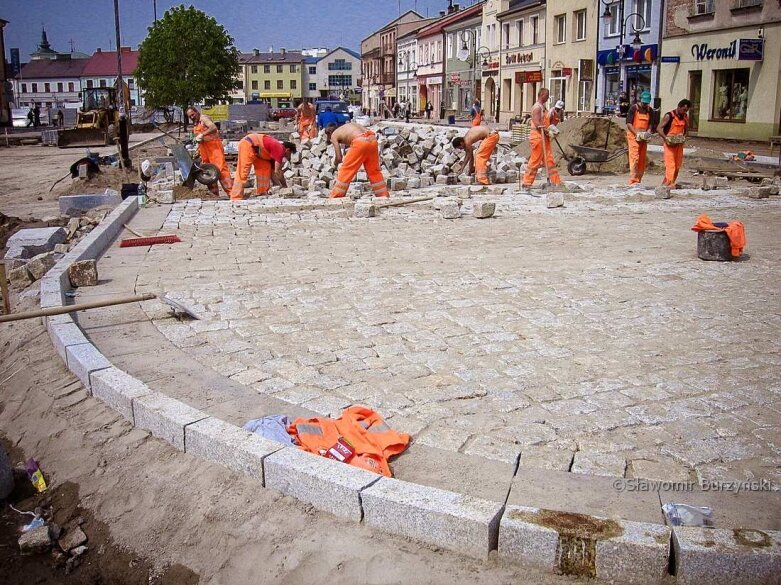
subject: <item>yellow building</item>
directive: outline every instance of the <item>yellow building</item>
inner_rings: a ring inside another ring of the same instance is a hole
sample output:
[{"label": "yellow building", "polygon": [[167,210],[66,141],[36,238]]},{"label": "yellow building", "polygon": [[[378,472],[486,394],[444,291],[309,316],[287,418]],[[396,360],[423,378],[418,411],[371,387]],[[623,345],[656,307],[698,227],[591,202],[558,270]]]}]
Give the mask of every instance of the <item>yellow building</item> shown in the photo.
[{"label": "yellow building", "polygon": [[765,140],[779,133],[781,106],[781,82],[779,75],[781,56],[781,6],[774,2],[724,2],[703,0],[694,4],[680,0],[671,0],[666,7],[666,24],[661,53],[660,98],[663,112],[673,110],[681,99],[689,99],[693,104],[689,115],[692,132],[705,137]]},{"label": "yellow building", "polygon": [[303,64],[304,58],[301,52],[282,49],[278,52],[262,53],[256,50],[242,58],[245,71],[244,84],[244,90],[247,102],[260,101],[268,103],[273,107],[283,107],[294,106],[301,101],[303,93]]}]

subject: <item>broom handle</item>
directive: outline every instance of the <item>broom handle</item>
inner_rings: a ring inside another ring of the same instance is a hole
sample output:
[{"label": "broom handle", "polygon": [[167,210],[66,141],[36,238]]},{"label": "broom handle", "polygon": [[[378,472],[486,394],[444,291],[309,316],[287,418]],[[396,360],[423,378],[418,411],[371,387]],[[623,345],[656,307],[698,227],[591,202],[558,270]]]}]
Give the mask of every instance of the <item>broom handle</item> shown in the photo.
[{"label": "broom handle", "polygon": [[432,200],[436,197],[432,196],[426,196],[428,197],[423,197],[411,199],[407,199],[400,201],[386,203],[376,205],[377,209],[382,208],[402,206],[413,203],[427,201]]},{"label": "broom handle", "polygon": [[52,316],[90,309],[150,300],[157,298],[157,295],[150,293],[144,293],[146,294],[120,297],[110,300],[88,302],[66,306],[48,308],[21,313],[0,316],[0,323],[8,322],[40,317]]}]

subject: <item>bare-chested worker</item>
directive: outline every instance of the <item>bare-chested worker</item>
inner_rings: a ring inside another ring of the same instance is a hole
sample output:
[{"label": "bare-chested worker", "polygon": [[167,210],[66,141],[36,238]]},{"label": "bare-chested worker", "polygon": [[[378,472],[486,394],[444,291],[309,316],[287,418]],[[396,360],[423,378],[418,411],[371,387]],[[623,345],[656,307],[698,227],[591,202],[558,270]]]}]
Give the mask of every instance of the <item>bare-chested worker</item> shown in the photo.
[{"label": "bare-chested worker", "polygon": [[[499,141],[499,135],[498,131],[492,130],[483,124],[473,127],[468,131],[464,137],[457,137],[453,139],[452,144],[454,148],[464,150],[466,154],[464,163],[466,172],[471,175],[472,171],[476,173],[476,180],[480,183],[486,185],[490,184],[488,176],[488,166],[490,158],[496,147]],[[475,154],[472,150],[477,142],[481,142]]]},{"label": "bare-chested worker", "polygon": [[[326,135],[334,147],[335,153],[335,164],[338,168],[338,173],[331,191],[330,198],[337,198],[344,197],[348,191],[349,185],[363,165],[373,190],[375,197],[388,197],[389,194],[385,180],[381,172],[378,145],[376,135],[365,127],[355,123],[348,123],[338,127],[334,124],[329,124],[325,129]],[[342,158],[342,145],[348,146],[348,150],[346,155]]]}]

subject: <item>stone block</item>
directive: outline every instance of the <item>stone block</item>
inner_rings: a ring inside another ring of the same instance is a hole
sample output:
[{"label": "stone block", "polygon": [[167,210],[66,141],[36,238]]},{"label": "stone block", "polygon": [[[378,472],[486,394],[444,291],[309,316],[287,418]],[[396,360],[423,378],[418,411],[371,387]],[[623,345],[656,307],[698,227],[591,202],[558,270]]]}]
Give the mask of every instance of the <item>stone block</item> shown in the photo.
[{"label": "stone block", "polygon": [[619,582],[637,585],[655,585],[661,582],[667,573],[670,532],[668,528],[662,525],[620,521],[600,517],[512,505],[505,510],[499,530],[498,551],[501,558],[560,574],[601,579],[607,582]]},{"label": "stone block", "polygon": [[564,206],[564,194],[560,192],[550,192],[546,193],[545,200],[547,208],[556,208]]},{"label": "stone block", "polygon": [[779,187],[776,185],[770,184],[772,185],[767,185],[758,187],[759,192],[765,197],[774,196],[779,194]]},{"label": "stone block", "polygon": [[54,252],[47,252],[33,257],[27,264],[27,268],[34,280],[40,280],[56,263]]},{"label": "stone block", "polygon": [[728,177],[722,176],[714,176],[713,179],[713,184],[715,188],[729,188],[729,181]]},{"label": "stone block", "polygon": [[265,486],[301,500],[329,513],[355,521],[360,521],[362,517],[361,494],[363,490],[380,480],[382,476],[359,468],[305,452],[297,448],[289,447],[267,456],[264,461]]},{"label": "stone block", "polygon": [[372,204],[359,203],[355,205],[354,212],[354,217],[359,218],[369,218],[377,216],[377,206]]},{"label": "stone block", "polygon": [[142,382],[114,366],[94,372],[90,375],[92,395],[101,400],[124,417],[129,422],[134,423],[132,404],[132,400],[151,394],[152,390]]},{"label": "stone block", "polygon": [[67,244],[58,244],[54,246],[54,252],[57,253],[63,254],[67,254],[70,248],[70,245],[66,243]]},{"label": "stone block", "polygon": [[451,201],[447,201],[441,205],[440,211],[444,219],[456,219],[460,218],[460,208],[457,202]]},{"label": "stone block", "polygon": [[246,475],[263,483],[263,462],[266,457],[284,448],[283,444],[272,441],[213,417],[209,417],[185,427],[185,451],[193,455],[217,463],[233,471]]},{"label": "stone block", "polygon": [[416,189],[421,187],[421,178],[419,177],[412,177],[407,179],[407,188],[410,189]]},{"label": "stone block", "polygon": [[90,373],[110,367],[111,363],[90,343],[83,344],[71,345],[66,347],[66,363],[69,370],[80,379],[89,392],[91,388]]},{"label": "stone block", "polygon": [[390,184],[389,186],[391,191],[396,191],[403,190],[407,188],[407,183],[406,179],[394,177],[390,179]]},{"label": "stone block", "polygon": [[177,400],[156,392],[132,399],[133,419],[136,427],[148,431],[154,436],[166,441],[181,451],[185,451],[185,426],[207,418],[207,414]]},{"label": "stone block", "polygon": [[163,204],[173,204],[176,200],[173,189],[165,189],[158,191],[155,197],[158,203]]},{"label": "stone block", "polygon": [[20,289],[24,288],[33,283],[34,279],[25,265],[9,271],[7,277],[12,287]]},{"label": "stone block", "polygon": [[482,219],[485,218],[489,218],[493,216],[495,212],[496,204],[493,202],[475,201],[473,205],[473,213],[474,217]]},{"label": "stone block", "polygon": [[465,185],[472,185],[474,182],[474,178],[470,175],[462,175],[458,177],[460,184]]},{"label": "stone block", "polygon": [[63,362],[67,363],[67,348],[71,346],[90,343],[84,335],[82,331],[76,324],[71,321],[70,323],[51,323],[48,327],[51,340],[57,352],[60,356]]},{"label": "stone block", "polygon": [[68,275],[70,283],[72,287],[94,286],[98,285],[98,274],[96,260],[80,260],[71,264],[68,268]]},{"label": "stone block", "polygon": [[61,227],[49,227],[45,228],[22,229],[11,236],[7,241],[6,245],[8,249],[5,259],[22,258],[30,258],[43,253],[53,251],[55,245],[65,242],[67,234],[66,230]]},{"label": "stone block", "polygon": [[671,194],[671,188],[666,185],[660,185],[655,188],[654,191],[656,197],[662,199],[670,199],[672,195]]},{"label": "stone block", "polygon": [[33,529],[21,535],[18,541],[20,552],[23,555],[37,554],[47,552],[51,545],[51,540],[49,534],[49,527],[45,525]]},{"label": "stone block", "polygon": [[365,524],[385,531],[408,537],[476,558],[485,559],[495,546],[502,508],[502,504],[449,491],[388,478],[383,478],[361,493]]},{"label": "stone block", "polygon": [[761,191],[761,187],[751,187],[747,192],[748,197],[754,199],[764,199],[769,197],[769,193]]},{"label": "stone block", "polygon": [[99,194],[88,194],[66,195],[60,196],[58,200],[60,215],[77,216],[88,210],[106,206],[114,207],[120,204],[122,201],[121,195],[115,190],[109,190],[110,192]]},{"label": "stone block", "polygon": [[448,176],[443,174],[439,174],[436,178],[436,184],[443,185],[447,185],[448,183]]},{"label": "stone block", "polygon": [[681,585],[704,584],[714,585],[751,584],[778,584],[781,580],[781,532],[743,528],[735,529],[726,529],[687,527],[673,527],[673,545],[675,558],[677,583]]}]

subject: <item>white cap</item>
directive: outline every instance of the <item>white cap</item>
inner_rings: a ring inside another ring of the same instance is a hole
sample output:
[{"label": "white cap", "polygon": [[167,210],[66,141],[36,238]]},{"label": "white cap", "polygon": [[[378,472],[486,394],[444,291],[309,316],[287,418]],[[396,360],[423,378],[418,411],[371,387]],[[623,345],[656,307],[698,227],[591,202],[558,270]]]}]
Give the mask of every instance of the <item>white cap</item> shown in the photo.
[{"label": "white cap", "polygon": [[565,104],[564,103],[562,100],[558,100],[555,105],[555,109],[564,109]]}]

